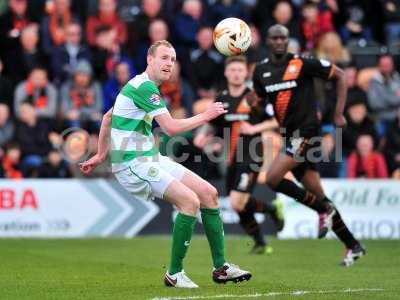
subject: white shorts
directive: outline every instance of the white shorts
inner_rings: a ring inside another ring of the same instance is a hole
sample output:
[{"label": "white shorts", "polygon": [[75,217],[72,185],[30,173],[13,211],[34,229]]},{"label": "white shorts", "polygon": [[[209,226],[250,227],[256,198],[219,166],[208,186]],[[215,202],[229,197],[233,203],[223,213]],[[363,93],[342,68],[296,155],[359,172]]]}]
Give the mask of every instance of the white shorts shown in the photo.
[{"label": "white shorts", "polygon": [[114,173],[115,177],[123,187],[135,197],[142,200],[149,200],[154,199],[154,197],[162,198],[169,184],[175,179],[180,181],[183,177],[185,172],[185,167],[173,161],[166,156],[158,155],[157,159],[146,161],[134,160],[128,168]]}]

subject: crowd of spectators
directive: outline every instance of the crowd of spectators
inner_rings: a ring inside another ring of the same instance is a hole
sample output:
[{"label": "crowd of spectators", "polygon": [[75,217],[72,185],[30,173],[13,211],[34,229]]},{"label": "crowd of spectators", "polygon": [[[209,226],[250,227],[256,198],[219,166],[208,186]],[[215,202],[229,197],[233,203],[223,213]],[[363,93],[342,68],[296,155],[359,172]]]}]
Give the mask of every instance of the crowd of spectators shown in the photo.
[{"label": "crowd of spectators", "polygon": [[[197,111],[205,99],[212,99],[224,85],[223,70],[224,58],[213,46],[213,28],[222,18],[239,17],[251,25],[252,45],[247,52],[250,74],[257,62],[269,54],[265,44],[266,32],[270,25],[277,23],[287,26],[291,32],[290,51],[327,59],[345,69],[349,93],[345,111],[349,124],[342,132],[339,146],[332,118],[335,102],[335,82],[315,81],[315,92],[319,102],[319,114],[323,128],[322,155],[326,163],[319,165],[322,177],[337,177],[400,178],[400,77],[399,73],[400,41],[400,0],[298,0],[286,1],[266,0],[80,0],[0,0],[0,176],[7,178],[38,177],[71,177],[76,173],[61,149],[68,139],[64,133],[69,128],[81,128],[88,132],[88,137],[80,141],[90,148],[85,154],[96,152],[95,141],[103,113],[111,107],[120,89],[131,77],[144,71],[148,46],[155,41],[168,38],[176,48],[178,61],[171,79],[159,87],[173,114],[179,116],[189,116]],[[343,147],[343,160],[336,161],[336,147]],[[197,164],[188,162],[193,169]]]}]

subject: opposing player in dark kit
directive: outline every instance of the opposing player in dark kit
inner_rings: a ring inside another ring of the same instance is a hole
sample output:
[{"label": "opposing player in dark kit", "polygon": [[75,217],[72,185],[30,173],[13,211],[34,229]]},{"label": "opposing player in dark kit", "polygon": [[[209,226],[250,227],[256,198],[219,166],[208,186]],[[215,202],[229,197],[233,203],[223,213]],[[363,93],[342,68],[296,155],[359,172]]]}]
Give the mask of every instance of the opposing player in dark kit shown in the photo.
[{"label": "opposing player in dark kit", "polygon": [[246,233],[252,237],[255,243],[250,253],[258,254],[271,253],[273,249],[266,243],[261,229],[254,216],[255,212],[269,213],[277,225],[278,231],[283,228],[283,222],[282,204],[276,200],[270,204],[257,200],[251,195],[257,180],[263,157],[263,147],[261,139],[261,131],[277,128],[277,122],[265,113],[265,106],[258,102],[256,107],[249,107],[246,97],[251,91],[246,85],[246,78],[248,74],[246,57],[242,56],[233,56],[228,58],[225,63],[225,76],[227,80],[227,89],[223,90],[216,98],[216,102],[222,102],[228,113],[213,120],[199,130],[194,141],[199,148],[204,148],[207,140],[214,136],[225,139],[228,167],[226,179],[226,189],[233,209],[238,213],[241,225]]},{"label": "opposing player in dark kit", "polygon": [[[274,107],[275,116],[279,124],[285,143],[284,151],[274,159],[267,174],[267,184],[274,190],[291,197],[319,213],[319,224],[318,237],[323,238],[331,228],[338,237],[346,246],[347,250],[342,265],[349,266],[365,254],[365,250],[348,229],[334,205],[326,196],[321,185],[320,177],[312,158],[317,152],[320,140],[319,136],[320,126],[317,116],[316,101],[314,93],[313,78],[317,77],[327,80],[337,79],[337,101],[334,119],[334,123],[338,128],[347,125],[343,113],[346,97],[345,75],[342,70],[328,61],[302,57],[287,52],[289,33],[288,29],[281,25],[274,25],[268,29],[267,43],[271,53],[269,57],[262,61],[256,66],[253,78],[254,88],[257,96],[270,102]],[[291,171],[304,188],[299,187],[293,182],[284,178],[285,173]]]}]

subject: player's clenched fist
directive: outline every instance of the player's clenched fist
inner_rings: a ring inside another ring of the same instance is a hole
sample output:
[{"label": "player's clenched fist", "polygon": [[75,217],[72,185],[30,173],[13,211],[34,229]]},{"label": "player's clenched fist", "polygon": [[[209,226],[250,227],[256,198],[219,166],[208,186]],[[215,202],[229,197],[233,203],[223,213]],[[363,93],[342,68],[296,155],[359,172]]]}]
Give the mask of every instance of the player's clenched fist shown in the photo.
[{"label": "player's clenched fist", "polygon": [[213,102],[204,113],[206,120],[209,121],[217,117],[222,114],[226,113],[227,112],[224,108],[222,103],[220,102]]},{"label": "player's clenched fist", "polygon": [[79,164],[79,165],[81,172],[82,172],[87,175],[91,173],[97,166],[103,162],[103,159],[97,154],[93,156],[93,157],[86,161]]}]

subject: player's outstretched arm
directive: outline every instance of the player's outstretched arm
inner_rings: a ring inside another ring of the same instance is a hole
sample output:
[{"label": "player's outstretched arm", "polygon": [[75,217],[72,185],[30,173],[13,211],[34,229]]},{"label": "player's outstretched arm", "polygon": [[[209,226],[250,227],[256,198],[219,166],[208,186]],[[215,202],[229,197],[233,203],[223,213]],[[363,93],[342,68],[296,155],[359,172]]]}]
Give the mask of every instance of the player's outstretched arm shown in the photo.
[{"label": "player's outstretched arm", "polygon": [[254,134],[260,133],[264,131],[271,130],[279,128],[279,124],[274,117],[273,119],[264,121],[253,125],[245,121],[242,122],[240,129],[241,133],[247,135],[256,135]]},{"label": "player's outstretched arm", "polygon": [[172,136],[182,132],[188,131],[198,127],[206,123],[222,114],[227,112],[224,108],[222,102],[215,102],[210,105],[206,111],[190,118],[182,119],[176,119],[172,118],[169,112],[158,115],[155,118],[158,123],[163,130],[167,135]]},{"label": "player's outstretched arm", "polygon": [[195,146],[201,149],[204,149],[209,143],[214,134],[214,128],[209,124],[204,124],[196,130],[196,131],[193,142]]},{"label": "player's outstretched arm", "polygon": [[343,127],[346,126],[346,120],[343,114],[346,101],[347,94],[347,90],[346,79],[344,71],[340,68],[334,65],[332,67],[334,68],[332,77],[337,79],[337,100],[334,118],[335,125],[339,127]]},{"label": "player's outstretched arm", "polygon": [[89,174],[100,164],[106,159],[108,153],[109,147],[110,133],[111,123],[112,111],[112,107],[103,117],[99,134],[98,145],[97,153],[92,157],[88,160],[79,164],[80,170],[85,174]]}]

